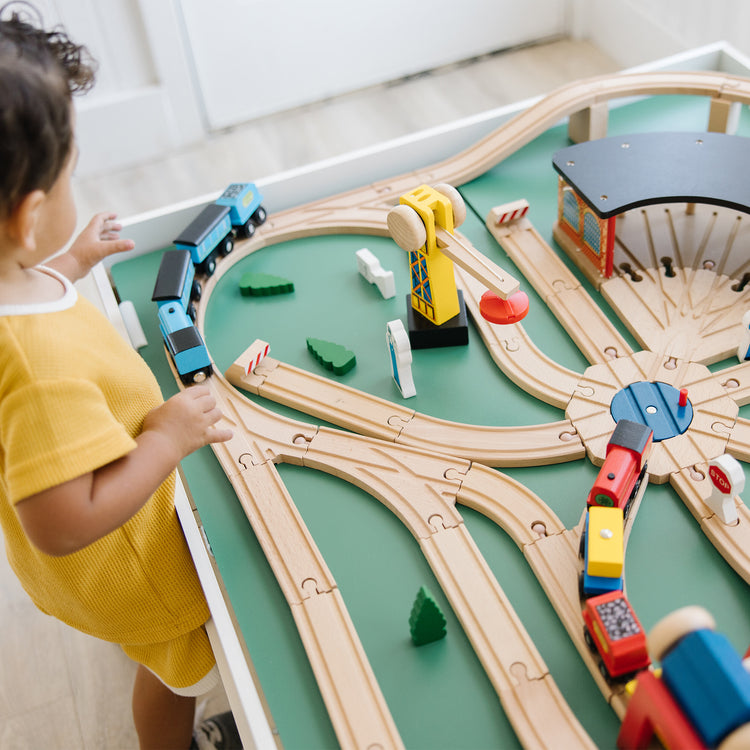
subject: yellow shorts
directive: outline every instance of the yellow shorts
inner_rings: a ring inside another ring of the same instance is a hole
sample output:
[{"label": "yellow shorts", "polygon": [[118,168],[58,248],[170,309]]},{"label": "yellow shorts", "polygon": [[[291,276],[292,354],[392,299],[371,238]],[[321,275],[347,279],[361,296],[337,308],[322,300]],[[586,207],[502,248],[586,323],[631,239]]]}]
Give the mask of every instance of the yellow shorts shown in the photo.
[{"label": "yellow shorts", "polygon": [[160,643],[150,644],[122,645],[121,647],[130,658],[146,667],[176,694],[186,696],[199,696],[209,691],[220,681],[213,651],[205,627],[201,627],[175,639]]}]

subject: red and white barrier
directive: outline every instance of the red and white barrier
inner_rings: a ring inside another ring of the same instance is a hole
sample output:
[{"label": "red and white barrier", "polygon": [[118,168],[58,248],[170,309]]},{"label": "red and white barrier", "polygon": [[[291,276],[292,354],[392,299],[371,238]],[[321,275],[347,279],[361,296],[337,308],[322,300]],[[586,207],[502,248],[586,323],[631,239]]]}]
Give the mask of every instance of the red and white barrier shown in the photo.
[{"label": "red and white barrier", "polygon": [[492,208],[490,212],[490,215],[493,225],[500,226],[525,217],[529,209],[528,201],[524,199],[519,200],[508,203]]},{"label": "red and white barrier", "polygon": [[253,371],[268,354],[271,346],[266,342],[257,338],[244,352],[239,361],[245,369],[245,374],[248,375]]}]

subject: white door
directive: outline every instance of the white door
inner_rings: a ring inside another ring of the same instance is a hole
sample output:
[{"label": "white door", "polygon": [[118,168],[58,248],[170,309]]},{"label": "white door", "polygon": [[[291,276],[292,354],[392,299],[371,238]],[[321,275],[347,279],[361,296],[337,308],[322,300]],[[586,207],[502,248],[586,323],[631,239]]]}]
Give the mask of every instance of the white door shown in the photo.
[{"label": "white door", "polygon": [[105,172],[152,159],[202,138],[205,132],[200,99],[193,84],[189,53],[186,49],[178,0],[33,0],[47,29],[61,23],[75,42],[85,44],[98,62],[97,82],[91,92],[74,99],[78,115],[77,136],[82,151],[76,173],[82,176]]},{"label": "white door", "polygon": [[435,0],[429,2],[390,0],[179,0],[209,129],[219,129],[263,115],[404,76],[492,51],[564,33],[566,0]]}]

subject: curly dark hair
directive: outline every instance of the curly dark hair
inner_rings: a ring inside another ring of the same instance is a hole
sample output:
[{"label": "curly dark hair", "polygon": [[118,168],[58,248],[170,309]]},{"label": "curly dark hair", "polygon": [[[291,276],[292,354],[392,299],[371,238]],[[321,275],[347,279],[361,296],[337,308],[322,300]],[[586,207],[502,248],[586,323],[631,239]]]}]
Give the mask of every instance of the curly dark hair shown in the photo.
[{"label": "curly dark hair", "polygon": [[86,48],[71,41],[63,29],[44,30],[38,11],[29,2],[8,2],[0,8],[0,218],[7,218],[26,195],[37,189],[48,191],[60,175],[73,146],[72,95],[87,90],[94,84],[95,64]]}]

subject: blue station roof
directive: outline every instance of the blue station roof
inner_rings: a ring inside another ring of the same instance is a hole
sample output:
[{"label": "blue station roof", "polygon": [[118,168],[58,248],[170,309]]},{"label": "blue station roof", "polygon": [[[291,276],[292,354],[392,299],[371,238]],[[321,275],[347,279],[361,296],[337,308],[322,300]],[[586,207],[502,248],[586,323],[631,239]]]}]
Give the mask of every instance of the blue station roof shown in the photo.
[{"label": "blue station roof", "polygon": [[553,166],[600,218],[608,218],[637,207],[658,203],[683,202],[705,203],[722,206],[750,214],[750,138],[719,133],[661,132],[608,137],[577,144],[557,151],[553,157]]}]

